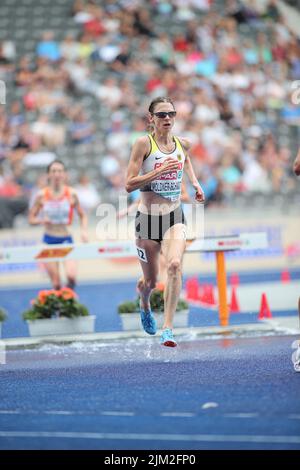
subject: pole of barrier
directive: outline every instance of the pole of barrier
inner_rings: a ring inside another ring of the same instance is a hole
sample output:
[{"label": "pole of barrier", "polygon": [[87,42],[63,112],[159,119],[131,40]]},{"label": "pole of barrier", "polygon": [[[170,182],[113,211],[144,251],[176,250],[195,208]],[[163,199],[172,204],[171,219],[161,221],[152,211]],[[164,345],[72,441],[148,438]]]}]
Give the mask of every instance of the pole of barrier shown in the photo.
[{"label": "pole of barrier", "polygon": [[228,326],[229,322],[229,310],[227,302],[227,287],[226,274],[225,259],[225,255],[224,251],[216,251],[216,258],[217,282],[219,298],[219,317],[221,326]]},{"label": "pole of barrier", "polygon": [[[114,241],[102,241],[83,244],[42,245],[9,247],[0,247],[0,265],[7,264],[42,262],[64,261],[68,259],[78,260],[87,259],[100,259],[130,257],[137,257],[137,250],[133,240],[116,240]],[[234,235],[229,235],[190,240],[186,248],[187,253],[212,252],[216,253],[217,282],[219,297],[219,311],[220,325],[227,326],[229,322],[229,309],[227,301],[226,271],[225,262],[225,253],[229,251],[260,249],[266,249],[268,246],[268,241],[267,234],[263,232],[259,233],[245,233]]]}]

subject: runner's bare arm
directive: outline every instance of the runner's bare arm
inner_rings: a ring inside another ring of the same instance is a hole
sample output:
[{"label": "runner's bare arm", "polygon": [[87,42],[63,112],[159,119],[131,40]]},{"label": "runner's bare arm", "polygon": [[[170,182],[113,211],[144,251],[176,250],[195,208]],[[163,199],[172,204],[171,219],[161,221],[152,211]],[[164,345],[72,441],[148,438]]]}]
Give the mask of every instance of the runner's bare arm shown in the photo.
[{"label": "runner's bare arm", "polygon": [[199,202],[204,202],[205,198],[204,192],[199,183],[196,177],[191,161],[190,157],[188,152],[190,148],[190,143],[187,139],[183,138],[180,138],[180,141],[184,150],[185,156],[185,163],[184,168],[187,175],[190,181],[196,192],[195,197],[195,199]]},{"label": "runner's bare arm", "polygon": [[299,147],[298,153],[293,165],[293,169],[294,173],[298,176],[300,175],[300,149]]},{"label": "runner's bare arm", "polygon": [[42,225],[46,222],[43,218],[39,216],[39,212],[41,211],[42,207],[42,194],[43,193],[39,192],[36,197],[32,206],[29,212],[28,219],[29,224],[32,225]]},{"label": "runner's bare arm", "polygon": [[191,202],[191,199],[187,190],[186,184],[184,180],[182,180],[181,193],[181,202],[186,203]]},{"label": "runner's bare arm", "polygon": [[131,203],[128,207],[123,210],[119,211],[117,214],[117,216],[119,219],[131,214],[134,213],[138,206],[140,202],[140,198]]},{"label": "runner's bare arm", "polygon": [[150,149],[150,144],[148,136],[143,136],[138,138],[133,146],[131,154],[127,172],[126,185],[126,191],[130,193],[131,192],[137,189],[140,189],[141,187],[157,178],[159,175],[178,169],[178,161],[172,158],[167,158],[164,163],[159,168],[155,169],[144,175],[139,175],[142,165],[143,161],[145,157],[149,153]]},{"label": "runner's bare arm", "polygon": [[81,236],[81,240],[84,242],[88,242],[88,234],[87,230],[88,224],[88,219],[86,214],[82,207],[78,198],[78,196],[75,190],[72,190],[72,195],[74,203],[74,207],[76,210],[78,214],[80,220]]}]

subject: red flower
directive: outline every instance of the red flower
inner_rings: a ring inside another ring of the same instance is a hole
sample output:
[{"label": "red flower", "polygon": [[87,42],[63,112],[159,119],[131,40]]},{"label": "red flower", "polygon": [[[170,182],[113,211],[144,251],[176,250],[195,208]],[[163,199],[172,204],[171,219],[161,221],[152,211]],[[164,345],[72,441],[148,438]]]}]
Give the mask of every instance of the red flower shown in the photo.
[{"label": "red flower", "polygon": [[68,300],[73,298],[73,299],[77,298],[77,295],[71,288],[65,287],[60,290],[58,295],[64,299],[64,300]]},{"label": "red flower", "polygon": [[165,288],[165,284],[162,282],[157,282],[156,285],[156,289],[162,292],[163,292]]},{"label": "red flower", "polygon": [[59,296],[60,291],[58,290],[52,289],[50,290],[45,290],[39,291],[38,296],[38,302],[42,304],[43,306],[46,302],[48,297],[52,295]]}]

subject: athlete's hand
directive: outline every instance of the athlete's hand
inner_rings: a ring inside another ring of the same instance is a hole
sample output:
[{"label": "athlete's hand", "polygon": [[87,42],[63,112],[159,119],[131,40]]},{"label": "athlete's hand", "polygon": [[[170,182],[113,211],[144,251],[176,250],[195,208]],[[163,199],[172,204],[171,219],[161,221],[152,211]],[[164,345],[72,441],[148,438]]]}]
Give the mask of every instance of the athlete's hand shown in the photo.
[{"label": "athlete's hand", "polygon": [[178,160],[171,157],[168,157],[158,169],[157,167],[157,175],[161,175],[165,173],[170,173],[168,172],[174,171],[179,169],[179,164]]},{"label": "athlete's hand", "polygon": [[196,192],[195,196],[195,200],[200,203],[205,201],[205,195],[200,185],[195,188]]},{"label": "athlete's hand", "polygon": [[299,147],[298,153],[293,165],[293,169],[294,173],[298,176],[300,175],[300,149]]},{"label": "athlete's hand", "polygon": [[128,215],[128,210],[127,208],[123,210],[122,210],[117,213],[117,219],[121,219]]}]

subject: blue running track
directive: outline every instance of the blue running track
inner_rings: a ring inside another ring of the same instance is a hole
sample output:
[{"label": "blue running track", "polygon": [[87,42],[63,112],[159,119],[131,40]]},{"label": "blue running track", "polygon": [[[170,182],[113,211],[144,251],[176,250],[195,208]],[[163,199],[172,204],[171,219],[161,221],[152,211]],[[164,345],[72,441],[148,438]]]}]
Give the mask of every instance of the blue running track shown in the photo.
[{"label": "blue running track", "polygon": [[179,346],[173,349],[160,346],[158,337],[123,340],[107,343],[75,343],[69,346],[45,345],[38,349],[7,351],[7,365],[0,366],[0,449],[158,449],[300,449],[300,375],[294,372],[291,360],[293,337],[270,336],[232,339],[198,340],[186,337],[178,338]]},{"label": "blue running track", "polygon": [[[77,291],[80,301],[87,306],[91,314],[96,315],[96,332],[107,331],[118,331],[122,330],[122,325],[117,310],[118,304],[126,300],[132,300],[136,297],[135,288],[136,281],[124,281],[104,282],[92,284],[82,284],[78,287]],[[22,288],[0,288],[0,306],[6,309],[9,313],[8,319],[3,325],[2,338],[24,337],[28,335],[28,329],[26,324],[22,319],[22,312],[30,307],[30,300],[36,297],[38,292],[42,288],[32,287],[26,287]],[[189,326],[214,326],[219,325],[218,315],[216,310],[206,309],[191,306],[189,318]],[[240,278],[241,284],[257,282],[261,280],[268,281],[278,281],[281,273],[276,271],[264,272],[255,272],[240,274]],[[257,312],[251,312],[247,313],[231,315],[230,324],[234,324],[253,323],[257,322]],[[273,312],[273,314],[282,316],[287,315],[296,314],[296,306],[294,311],[281,311]],[[211,276],[201,276],[201,282],[214,282],[215,278]],[[298,271],[291,271],[292,280],[298,278],[300,274]]]}]

